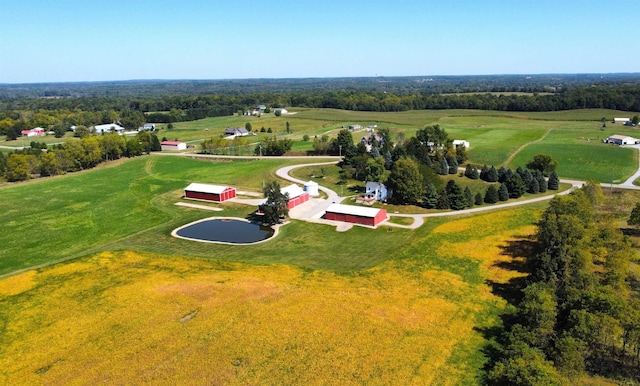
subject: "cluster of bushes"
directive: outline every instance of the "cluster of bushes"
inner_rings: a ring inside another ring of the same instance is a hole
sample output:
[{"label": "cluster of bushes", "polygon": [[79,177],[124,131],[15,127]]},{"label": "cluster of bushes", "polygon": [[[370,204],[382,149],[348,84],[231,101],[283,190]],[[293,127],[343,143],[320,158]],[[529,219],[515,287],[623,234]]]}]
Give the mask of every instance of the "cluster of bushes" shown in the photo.
[{"label": "cluster of bushes", "polygon": [[7,156],[0,153],[0,175],[4,176],[9,182],[25,180],[37,176],[52,176],[92,168],[102,162],[113,160],[123,157],[132,157],[155,151],[161,151],[161,144],[156,135],[146,132],[142,132],[129,139],[114,133],[97,136],[87,136],[80,139],[68,141],[64,144],[57,145],[50,149],[44,144],[32,142],[31,147],[16,151]]},{"label": "cluster of bushes", "polygon": [[488,375],[490,384],[509,385],[557,385],[578,383],[584,372],[624,380],[638,379],[638,361],[640,357],[640,306],[630,273],[630,261],[635,257],[635,251],[628,238],[621,233],[609,214],[600,215],[593,209],[603,202],[603,196],[598,183],[591,182],[568,195],[555,197],[539,220],[535,250],[526,261],[530,273],[514,314],[505,315],[506,332],[499,339],[500,345],[498,355]]}]

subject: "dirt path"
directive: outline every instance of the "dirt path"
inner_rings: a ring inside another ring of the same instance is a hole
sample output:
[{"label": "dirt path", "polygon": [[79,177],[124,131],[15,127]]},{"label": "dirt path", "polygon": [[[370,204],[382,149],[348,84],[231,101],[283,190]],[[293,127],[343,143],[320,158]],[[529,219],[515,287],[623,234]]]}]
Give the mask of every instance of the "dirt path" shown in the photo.
[{"label": "dirt path", "polygon": [[524,144],[521,146],[513,153],[509,157],[503,164],[505,167],[509,165],[512,160],[525,148],[530,145],[540,142],[546,138],[553,129],[551,128],[549,129],[548,129],[546,133],[538,139],[535,140]]}]

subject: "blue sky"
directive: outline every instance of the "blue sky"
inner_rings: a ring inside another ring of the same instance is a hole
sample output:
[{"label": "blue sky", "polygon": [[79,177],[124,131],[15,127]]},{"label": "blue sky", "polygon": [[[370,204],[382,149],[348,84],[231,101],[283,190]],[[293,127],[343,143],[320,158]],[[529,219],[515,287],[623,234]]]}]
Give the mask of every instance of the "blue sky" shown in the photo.
[{"label": "blue sky", "polygon": [[266,2],[145,0],[80,1],[74,0],[0,0],[0,83],[17,83],[146,79],[200,79],[380,76],[640,72],[640,0],[570,0],[451,0],[445,1],[415,0],[378,1],[323,0],[297,1],[275,0]]}]

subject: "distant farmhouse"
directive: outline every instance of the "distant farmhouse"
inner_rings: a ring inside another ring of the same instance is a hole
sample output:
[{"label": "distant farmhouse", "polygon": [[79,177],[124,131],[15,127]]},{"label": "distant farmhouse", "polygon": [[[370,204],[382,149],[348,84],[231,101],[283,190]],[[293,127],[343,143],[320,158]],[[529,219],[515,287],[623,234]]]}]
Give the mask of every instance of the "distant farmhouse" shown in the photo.
[{"label": "distant farmhouse", "polygon": [[632,137],[621,135],[613,135],[609,137],[602,140],[603,143],[606,143],[620,145],[628,145],[640,143],[640,140],[636,139]]},{"label": "distant farmhouse", "polygon": [[250,115],[259,116],[266,110],[266,106],[261,104],[255,107]]},{"label": "distant farmhouse", "polygon": [[362,126],[358,124],[353,124],[355,125],[349,125],[348,127],[348,131],[352,131],[359,130],[363,127]]},{"label": "distant farmhouse", "polygon": [[137,129],[138,132],[145,131],[155,131],[155,124],[145,123],[147,124],[145,124]]},{"label": "distant farmhouse", "polygon": [[21,133],[22,136],[32,137],[35,136],[41,136],[45,134],[45,129],[44,129],[40,127],[38,127],[28,130],[22,130]]},{"label": "distant farmhouse", "polygon": [[378,145],[379,148],[384,142],[384,137],[381,136],[377,134],[371,134],[365,135],[361,140],[361,141],[365,146],[368,152],[371,152],[372,149],[374,144]]},{"label": "distant farmhouse", "polygon": [[246,128],[227,128],[224,133],[224,135],[238,137],[242,136],[246,136],[250,133],[249,132]]},{"label": "distant farmhouse", "polygon": [[120,135],[121,135],[125,132],[125,128],[118,125],[114,123],[110,124],[106,124],[96,125],[89,129],[92,131],[96,134],[101,134],[110,133],[114,132]]},{"label": "distant farmhouse", "polygon": [[161,150],[164,151],[166,150],[171,151],[175,151],[186,150],[188,145],[184,142],[174,141],[164,141],[162,142],[161,143]]},{"label": "distant farmhouse", "polygon": [[632,120],[629,118],[614,118],[612,123],[621,123],[626,124],[624,123],[629,122]]}]

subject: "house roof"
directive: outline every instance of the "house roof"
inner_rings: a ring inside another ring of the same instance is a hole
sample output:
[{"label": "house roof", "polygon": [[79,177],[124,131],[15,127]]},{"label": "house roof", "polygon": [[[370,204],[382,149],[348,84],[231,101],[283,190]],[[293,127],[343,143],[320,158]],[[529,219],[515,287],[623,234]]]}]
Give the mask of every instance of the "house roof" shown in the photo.
[{"label": "house roof", "polygon": [[183,144],[183,142],[175,141],[164,141],[160,143],[162,144],[160,145],[168,145],[177,146],[181,144]]},{"label": "house roof", "polygon": [[383,183],[379,182],[371,181],[367,181],[365,185],[366,189],[369,189],[370,187],[375,189],[376,188],[382,187],[386,188],[386,187]]},{"label": "house roof", "polygon": [[194,191],[206,193],[219,194],[223,193],[226,189],[233,189],[232,187],[226,186],[214,185],[198,183],[190,183],[185,189],[185,191]]},{"label": "house roof", "polygon": [[613,135],[607,138],[610,139],[616,139],[621,140],[630,139],[634,139],[633,137],[621,135]]},{"label": "house roof", "polygon": [[112,124],[108,124],[94,125],[94,129],[97,131],[108,130],[112,130],[112,129],[117,131],[121,130],[123,131],[126,129],[114,123],[110,123]]},{"label": "house roof", "polygon": [[318,186],[318,183],[312,180],[311,180],[307,182],[306,181],[305,186]]},{"label": "house roof", "polygon": [[281,193],[284,194],[288,194],[289,199],[291,199],[306,193],[301,187],[295,184],[294,184],[281,188]]},{"label": "house roof", "polygon": [[359,216],[364,217],[374,217],[383,209],[366,207],[355,206],[351,205],[335,204],[331,204],[326,210],[326,212],[330,212],[351,215]]},{"label": "house roof", "polygon": [[248,133],[248,130],[245,128],[227,128],[225,131],[225,133],[231,134],[240,133]]}]

